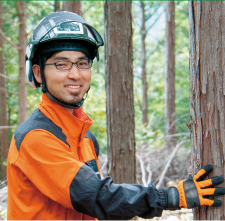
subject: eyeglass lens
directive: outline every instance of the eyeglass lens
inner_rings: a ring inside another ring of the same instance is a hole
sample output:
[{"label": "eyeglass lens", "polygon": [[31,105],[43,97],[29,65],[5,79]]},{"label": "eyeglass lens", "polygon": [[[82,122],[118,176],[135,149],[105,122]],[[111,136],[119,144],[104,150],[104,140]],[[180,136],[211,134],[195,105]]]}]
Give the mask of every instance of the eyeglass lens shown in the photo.
[{"label": "eyeglass lens", "polygon": [[73,64],[74,64],[80,69],[89,69],[92,65],[92,60],[82,60],[80,61],[79,61],[75,63],[74,63],[70,61],[60,61],[55,63],[56,68],[59,70],[67,70],[71,69]]}]

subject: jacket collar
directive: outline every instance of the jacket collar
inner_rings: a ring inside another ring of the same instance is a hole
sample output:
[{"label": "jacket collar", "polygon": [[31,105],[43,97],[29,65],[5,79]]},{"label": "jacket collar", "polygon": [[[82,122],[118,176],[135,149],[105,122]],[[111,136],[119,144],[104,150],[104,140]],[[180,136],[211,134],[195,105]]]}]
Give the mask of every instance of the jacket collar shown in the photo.
[{"label": "jacket collar", "polygon": [[43,93],[42,96],[42,101],[39,105],[38,107],[40,111],[58,126],[60,127],[65,135],[69,136],[72,138],[77,138],[79,137],[81,141],[82,140],[93,122],[91,118],[80,108],[76,109],[74,109],[73,114],[69,112],[63,107],[56,103],[52,101]]}]

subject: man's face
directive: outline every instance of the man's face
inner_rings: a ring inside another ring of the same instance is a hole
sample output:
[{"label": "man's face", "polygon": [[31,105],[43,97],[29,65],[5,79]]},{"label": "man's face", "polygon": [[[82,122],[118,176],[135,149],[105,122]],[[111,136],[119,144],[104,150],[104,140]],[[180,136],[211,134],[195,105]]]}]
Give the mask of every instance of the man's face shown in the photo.
[{"label": "man's face", "polygon": [[[53,96],[61,101],[72,104],[76,104],[82,99],[84,95],[87,91],[90,85],[91,79],[91,69],[79,69],[74,64],[70,70],[64,70],[64,71],[56,69],[55,65],[46,65],[44,69],[44,73],[47,87],[48,90]],[[68,61],[75,62],[88,58],[84,53],[77,51],[63,51],[56,54],[47,60],[45,64],[52,64],[58,61]]]}]

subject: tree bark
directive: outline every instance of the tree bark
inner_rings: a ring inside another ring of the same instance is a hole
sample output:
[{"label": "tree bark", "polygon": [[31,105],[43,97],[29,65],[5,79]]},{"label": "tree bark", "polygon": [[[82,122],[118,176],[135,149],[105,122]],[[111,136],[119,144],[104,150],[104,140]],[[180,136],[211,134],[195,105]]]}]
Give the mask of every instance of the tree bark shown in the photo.
[{"label": "tree bark", "polygon": [[64,1],[63,4],[63,10],[66,11],[70,11],[80,15],[81,16],[83,15],[82,10],[82,1]]},{"label": "tree bark", "polygon": [[27,79],[25,65],[25,53],[27,42],[26,23],[26,1],[18,1],[16,2],[19,20],[19,44],[20,48],[19,53],[19,124],[23,123],[26,120],[27,116]]},{"label": "tree bark", "polygon": [[142,19],[141,36],[141,59],[142,77],[142,123],[147,126],[148,122],[148,96],[147,94],[148,88],[146,74],[146,60],[147,62],[146,53],[146,46],[145,42],[146,38],[146,32],[145,21],[146,23],[145,14],[145,5],[144,1],[141,1],[141,15]]},{"label": "tree bark", "polygon": [[[225,8],[225,2],[222,1],[218,2],[209,1],[204,2],[198,1],[193,2],[189,2],[189,31],[190,67],[190,110],[191,120],[190,125],[192,149],[192,168],[194,173],[203,166],[209,163],[213,165],[214,169],[212,173],[208,176],[224,175],[225,139],[225,59],[225,18],[224,14]],[[207,220],[225,220],[225,205],[223,200],[223,204],[220,208],[206,207],[202,207],[194,209],[194,219]],[[224,199],[224,197],[216,197],[217,199]],[[225,186],[223,183],[221,186]]]},{"label": "tree bark", "polygon": [[55,0],[54,4],[54,8],[55,12],[60,11],[61,11],[60,2],[60,1]]},{"label": "tree bark", "polygon": [[105,54],[106,90],[107,102],[106,106],[107,114],[107,140],[108,162],[108,174],[113,178],[116,183],[136,183],[135,145],[134,124],[134,109],[133,86],[133,65],[132,61],[133,57],[132,50],[132,30],[131,1],[105,1],[104,5],[105,15]]},{"label": "tree bark", "polygon": [[[175,56],[174,52],[175,42],[175,5],[174,1],[167,1],[166,4],[166,36],[165,41],[166,45],[165,49],[166,49],[165,75],[165,136],[171,135],[176,133],[176,126],[174,122],[175,120]],[[172,149],[176,146],[176,138],[174,137],[169,137],[171,138],[166,137],[166,145],[167,149],[171,150]]]},{"label": "tree bark", "polygon": [[[1,178],[2,180],[6,180],[6,166],[3,165],[3,162],[5,162],[7,158],[8,152],[8,145],[9,147],[8,138],[8,129],[0,129],[0,135],[1,159]],[[6,93],[5,78],[1,77],[0,78],[0,88],[5,90],[0,90],[0,126],[7,126],[7,100]],[[0,54],[0,73],[4,75],[5,75],[4,54],[4,44],[3,46],[4,41],[3,38],[0,38],[0,49],[1,47]],[[3,14],[2,1],[0,1],[0,29],[3,30]]]}]

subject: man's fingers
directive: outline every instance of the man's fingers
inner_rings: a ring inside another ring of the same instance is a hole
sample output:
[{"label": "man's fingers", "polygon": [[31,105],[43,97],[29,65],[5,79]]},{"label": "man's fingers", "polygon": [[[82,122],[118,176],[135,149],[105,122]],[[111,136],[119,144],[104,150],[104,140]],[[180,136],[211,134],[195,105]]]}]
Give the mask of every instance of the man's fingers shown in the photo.
[{"label": "man's fingers", "polygon": [[212,177],[211,181],[212,179],[212,185],[215,185],[213,186],[220,184],[224,182],[224,177],[222,176],[214,176],[216,177]]},{"label": "man's fingers", "polygon": [[216,200],[218,199],[213,200],[205,198],[202,198],[200,201],[200,205],[202,206],[206,205],[204,206],[212,206],[217,207],[222,206],[222,200]]},{"label": "man's fingers", "polygon": [[225,193],[225,188],[221,187],[216,187],[218,188],[211,188],[201,189],[199,192],[199,193],[201,196],[205,196],[209,195],[208,196],[212,195],[215,196],[224,195]]},{"label": "man's fingers", "polygon": [[199,194],[203,196],[208,196],[206,195],[210,196],[208,195],[214,195],[215,191],[215,188],[208,188],[206,189],[201,189]]},{"label": "man's fingers", "polygon": [[207,176],[208,176],[209,173],[213,170],[213,166],[210,164],[208,164],[206,165],[199,170],[195,176],[194,174],[194,180],[200,180],[198,181],[202,180]]},{"label": "man's fingers", "polygon": [[215,190],[214,194],[212,195],[216,196],[223,195],[225,194],[225,188],[221,187],[217,187]]},{"label": "man's fingers", "polygon": [[195,186],[198,186],[199,188],[203,188],[207,187],[212,186],[212,179],[207,179],[209,180],[206,180],[194,183],[197,185]]},{"label": "man's fingers", "polygon": [[217,207],[222,206],[222,201],[220,200],[214,200],[214,201],[212,206]]},{"label": "man's fingers", "polygon": [[198,182],[196,182],[196,185],[200,188],[211,187],[215,186],[224,182],[224,180],[223,176],[217,176],[213,177],[210,179]]},{"label": "man's fingers", "polygon": [[205,198],[202,198],[201,196],[200,201],[200,206],[205,206],[203,205],[208,206],[212,206],[214,204],[214,200],[209,199]]}]

